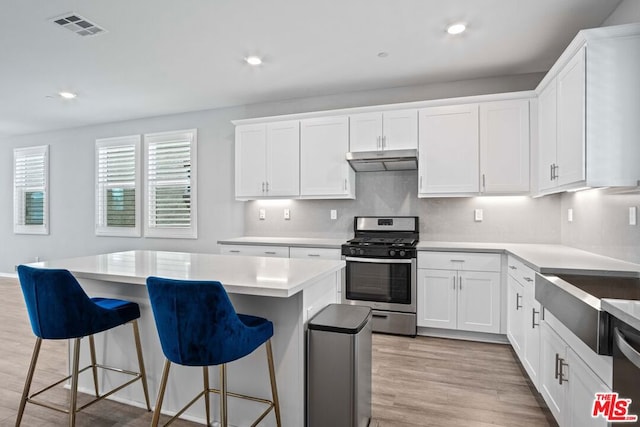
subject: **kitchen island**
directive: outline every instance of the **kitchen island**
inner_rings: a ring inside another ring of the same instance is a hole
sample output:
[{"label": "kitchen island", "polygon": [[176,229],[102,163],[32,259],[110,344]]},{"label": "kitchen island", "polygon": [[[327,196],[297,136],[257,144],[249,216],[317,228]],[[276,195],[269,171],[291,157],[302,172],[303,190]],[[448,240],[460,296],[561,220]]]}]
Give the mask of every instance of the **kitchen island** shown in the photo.
[{"label": "kitchen island", "polygon": [[[307,320],[328,304],[336,302],[345,263],[339,260],[308,260],[152,251],[130,251],[34,263],[35,267],[69,269],[79,281],[88,295],[125,299],[140,304],[141,317],[139,323],[152,407],[159,387],[164,360],[145,284],[148,275],[187,280],[217,280],[223,284],[238,312],[265,317],[274,323],[273,347],[283,426],[299,427],[304,424],[305,369],[305,330]],[[235,392],[269,398],[270,390],[265,350],[261,347],[249,356],[228,365],[229,389]],[[135,370],[137,365],[130,327],[121,327],[95,336],[99,362]],[[173,415],[202,389],[202,371],[198,368],[180,366],[173,364],[162,411]],[[263,407],[243,400],[229,399],[229,420],[231,425],[247,425],[260,414]],[[137,384],[117,392],[114,399],[144,408],[143,388]],[[204,423],[204,405],[200,402],[188,410],[182,417]],[[105,372],[99,379],[102,390],[120,382],[116,374]],[[91,393],[92,381],[89,375],[80,379],[80,390]],[[218,385],[218,369],[209,369],[213,387]],[[83,339],[82,363],[88,363],[88,345]],[[214,419],[218,419],[218,399],[212,398]],[[261,425],[275,425],[274,415],[269,415]]]}]

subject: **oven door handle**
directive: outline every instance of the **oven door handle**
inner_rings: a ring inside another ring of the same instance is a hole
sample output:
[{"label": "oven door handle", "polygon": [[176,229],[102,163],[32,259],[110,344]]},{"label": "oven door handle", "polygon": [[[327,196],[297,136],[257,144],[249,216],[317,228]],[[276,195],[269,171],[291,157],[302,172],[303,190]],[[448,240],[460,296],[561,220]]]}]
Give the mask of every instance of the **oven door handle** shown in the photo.
[{"label": "oven door handle", "polygon": [[616,326],[614,332],[615,343],[626,358],[638,368],[640,368],[640,353],[631,346],[626,340],[624,336]]},{"label": "oven door handle", "polygon": [[369,258],[349,257],[345,257],[345,261],[354,262],[370,263],[387,264],[410,264],[414,261],[411,259],[389,259]]}]

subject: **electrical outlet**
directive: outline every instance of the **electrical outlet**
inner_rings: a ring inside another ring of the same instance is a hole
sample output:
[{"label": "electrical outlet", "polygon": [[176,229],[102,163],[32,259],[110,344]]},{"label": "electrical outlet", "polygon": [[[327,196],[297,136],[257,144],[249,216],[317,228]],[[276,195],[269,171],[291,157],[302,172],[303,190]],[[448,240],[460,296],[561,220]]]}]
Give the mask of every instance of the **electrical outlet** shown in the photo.
[{"label": "electrical outlet", "polygon": [[567,211],[567,221],[569,222],[573,222],[573,209],[571,208],[570,207]]},{"label": "electrical outlet", "polygon": [[483,221],[483,209],[475,209],[474,212],[474,218],[476,222],[480,222]]},{"label": "electrical outlet", "polygon": [[286,220],[290,220],[290,210],[289,208],[285,208],[284,211],[284,219]]},{"label": "electrical outlet", "polygon": [[337,210],[333,209],[331,210],[330,211],[330,217],[332,220],[336,220],[337,218]]},{"label": "electrical outlet", "polygon": [[266,210],[264,208],[260,208],[259,211],[259,219],[261,220],[265,220],[266,218]]},{"label": "electrical outlet", "polygon": [[629,225],[637,225],[637,207],[633,206],[634,207],[629,207]]}]

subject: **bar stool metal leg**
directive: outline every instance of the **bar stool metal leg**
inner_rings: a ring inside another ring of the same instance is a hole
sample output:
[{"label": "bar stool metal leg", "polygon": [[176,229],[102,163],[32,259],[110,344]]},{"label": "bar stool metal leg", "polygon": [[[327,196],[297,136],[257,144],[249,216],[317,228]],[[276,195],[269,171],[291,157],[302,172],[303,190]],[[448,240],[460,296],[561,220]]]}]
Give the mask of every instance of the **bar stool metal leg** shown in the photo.
[{"label": "bar stool metal leg", "polygon": [[220,399],[221,427],[228,427],[227,402],[227,385],[226,364],[220,364]]},{"label": "bar stool metal leg", "polygon": [[271,342],[270,338],[266,343],[266,347],[267,355],[269,370],[270,381],[275,414],[276,420],[276,426],[281,427],[281,418],[279,402],[276,381],[274,362]]},{"label": "bar stool metal leg", "polygon": [[211,425],[210,424],[210,397],[209,376],[208,367],[204,365],[203,370],[204,392],[205,407],[206,419],[207,426]]},{"label": "bar stool metal leg", "polygon": [[16,422],[15,427],[19,427],[20,426],[23,415],[27,401],[34,373],[42,342],[42,338],[38,337],[34,346],[32,357],[30,364],[21,399]]},{"label": "bar stool metal leg", "polygon": [[77,390],[78,386],[79,366],[80,344],[81,338],[76,338],[73,340],[74,344],[74,351],[72,368],[71,397],[70,405],[69,410],[69,427],[74,427],[75,423],[77,403]]},{"label": "bar stool metal leg", "polygon": [[133,320],[132,323],[133,330],[136,349],[139,366],[139,370],[141,377],[142,384],[147,410],[151,411],[147,380],[143,357],[138,325],[137,320]]},{"label": "bar stool metal leg", "polygon": [[97,365],[95,351],[95,347],[94,336],[90,334],[89,338],[89,342],[91,362],[93,375],[95,394],[96,397],[99,397],[98,376],[97,371]]},{"label": "bar stool metal leg", "polygon": [[166,358],[165,362],[159,390],[155,408],[151,425],[153,427],[157,427],[158,425],[160,415],[163,401],[167,383],[171,362]]}]

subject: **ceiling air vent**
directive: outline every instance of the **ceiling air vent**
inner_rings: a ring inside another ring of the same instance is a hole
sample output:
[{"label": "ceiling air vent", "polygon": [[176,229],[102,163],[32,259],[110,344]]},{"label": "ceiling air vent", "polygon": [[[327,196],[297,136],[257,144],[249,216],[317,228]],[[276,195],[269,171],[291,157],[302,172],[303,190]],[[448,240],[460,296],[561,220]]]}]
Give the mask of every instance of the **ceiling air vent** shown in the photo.
[{"label": "ceiling air vent", "polygon": [[106,32],[105,29],[98,26],[92,22],[75,13],[69,13],[59,17],[51,19],[53,23],[69,30],[80,36],[92,36]]}]

